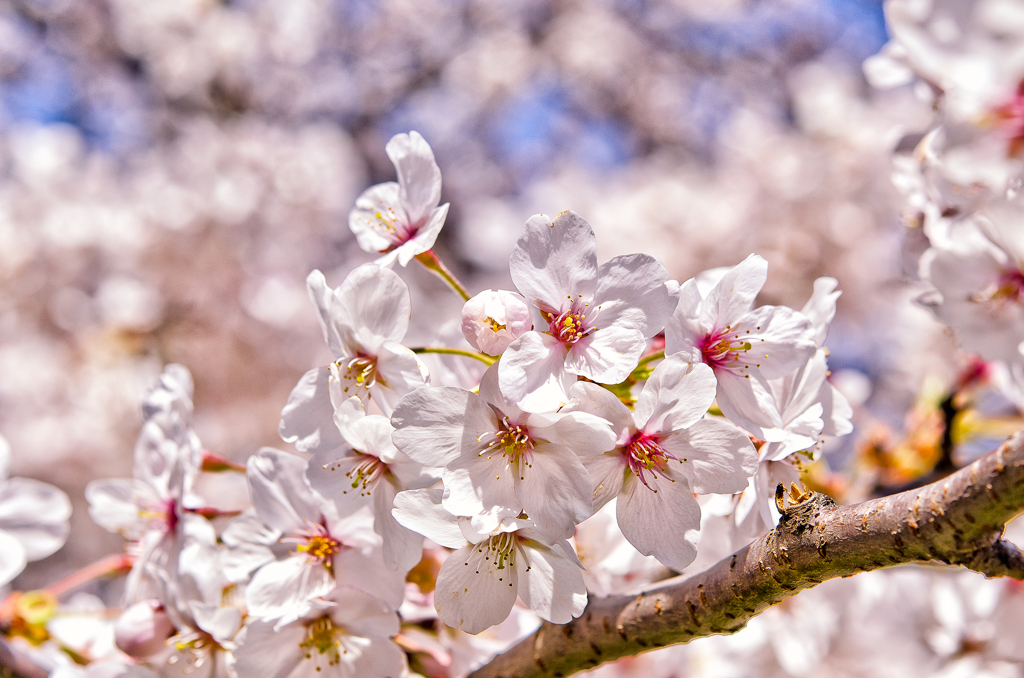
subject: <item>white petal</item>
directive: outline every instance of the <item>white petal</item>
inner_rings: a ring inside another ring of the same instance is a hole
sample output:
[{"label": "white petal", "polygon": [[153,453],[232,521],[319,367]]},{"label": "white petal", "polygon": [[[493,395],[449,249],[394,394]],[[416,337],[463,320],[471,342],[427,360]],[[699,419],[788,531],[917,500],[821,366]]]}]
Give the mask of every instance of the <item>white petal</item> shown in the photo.
[{"label": "white petal", "polygon": [[717,389],[717,382],[713,370],[703,363],[693,364],[688,362],[685,355],[677,354],[665,359],[657,366],[645,384],[634,409],[634,416],[637,428],[649,433],[668,432],[688,427],[705,415],[714,401]]},{"label": "white petal", "polygon": [[580,411],[592,414],[611,423],[613,432],[617,435],[619,442],[623,442],[635,431],[633,413],[613,394],[607,389],[594,384],[581,381],[573,384],[570,393],[572,399],[569,405],[562,409],[563,412],[570,411]]},{"label": "white petal", "polygon": [[820,277],[815,280],[812,295],[801,311],[811,321],[815,334],[815,341],[818,346],[823,345],[828,333],[829,325],[836,313],[836,302],[841,293],[835,290],[839,282],[835,279],[830,277]]},{"label": "white petal", "polygon": [[156,504],[161,500],[151,488],[140,481],[129,479],[102,479],[89,482],[85,490],[85,496],[90,505],[89,509],[90,517],[101,527],[111,532],[118,533],[129,539],[139,539],[147,527],[147,522],[139,516],[140,507],[151,503]]},{"label": "white petal", "polygon": [[411,313],[411,302],[408,287],[397,274],[388,269],[379,267],[374,264],[365,264],[350,272],[337,291],[338,305],[345,310],[348,320],[339,330],[350,355],[361,352],[367,355],[376,355],[384,341],[400,342],[406,333]]},{"label": "white petal", "polygon": [[395,245],[401,234],[396,232],[396,228],[404,232],[407,226],[407,217],[401,202],[401,186],[396,182],[385,182],[371,187],[358,196],[353,209],[349,215],[349,226],[356,238],[360,248],[367,252],[384,252]]},{"label": "white petal", "polygon": [[519,594],[524,604],[544,619],[553,623],[563,624],[580,615],[587,604],[587,592],[580,565],[567,558],[559,551],[537,541],[524,540],[521,545],[529,570],[519,566]]},{"label": "white petal", "polygon": [[311,561],[304,554],[296,554],[287,558],[265,565],[256,572],[245,591],[246,605],[249,614],[255,618],[266,621],[278,620],[287,623],[308,613],[313,599],[328,594],[336,585],[329,571],[320,563]]},{"label": "white petal", "polygon": [[563,343],[551,335],[530,331],[512,343],[503,354],[499,362],[498,373],[500,389],[506,401],[525,411],[538,412],[553,411],[568,400],[567,392],[577,378],[564,369],[566,349]]},{"label": "white petal", "polygon": [[452,387],[425,387],[410,393],[401,400],[391,417],[391,423],[395,429],[392,438],[397,448],[415,462],[431,466],[445,466],[460,456],[464,450],[472,451],[481,449],[480,437],[497,429],[497,422],[492,411],[480,397],[464,389]]},{"label": "white petal", "polygon": [[355,587],[380,600],[396,611],[404,599],[406,570],[391,570],[385,566],[380,546],[366,548],[343,548],[333,558],[333,572],[338,585]]},{"label": "white petal", "polygon": [[438,544],[447,548],[455,549],[462,548],[467,541],[458,525],[456,517],[444,509],[441,504],[443,489],[420,489],[400,492],[395,497],[393,515],[400,524],[423,535]]},{"label": "white petal", "polygon": [[660,441],[665,450],[677,457],[680,461],[668,461],[676,473],[686,476],[693,491],[699,494],[721,493],[729,494],[741,491],[747,484],[747,479],[755,473],[758,467],[757,453],[748,437],[734,425],[716,419],[705,419],[695,423],[688,429],[677,431]]},{"label": "white petal", "polygon": [[301,646],[307,635],[305,623],[299,622],[292,623],[277,628],[271,623],[255,621],[249,623],[238,637],[238,647],[233,653],[235,661],[235,670],[238,676],[259,676],[267,678],[289,678],[298,665],[305,660],[306,649]]},{"label": "white petal", "polygon": [[341,436],[333,422],[334,412],[330,396],[330,370],[325,367],[311,369],[303,375],[291,393],[281,415],[279,434],[284,441],[293,444],[298,451],[311,452],[322,447],[328,449],[339,447],[343,442]]},{"label": "white petal", "polygon": [[69,520],[71,513],[71,504],[67,495],[59,489],[49,484],[29,478],[9,478],[6,483],[0,484],[0,529],[19,540],[24,548],[26,558],[30,562],[42,559],[58,550],[64,543],[69,532]]},{"label": "white petal", "polygon": [[325,498],[333,502],[339,517],[346,517],[364,507],[370,500],[371,487],[363,487],[354,470],[366,457],[346,450],[339,450],[332,453],[319,451],[309,460],[305,473],[308,482],[311,488]]},{"label": "white petal", "polygon": [[824,426],[821,432],[823,435],[840,436],[850,433],[853,429],[852,419],[853,410],[846,397],[830,383],[825,383],[822,387],[820,398],[823,409],[822,417]]},{"label": "white petal", "polygon": [[592,455],[581,458],[582,463],[587,470],[591,480],[593,501],[593,511],[596,511],[618,495],[622,489],[626,471],[626,460],[618,450],[601,455]]},{"label": "white petal", "polygon": [[377,381],[370,389],[372,396],[385,415],[390,415],[402,397],[428,384],[429,376],[427,368],[415,353],[397,342],[389,341],[380,346],[376,365]]},{"label": "white petal", "polygon": [[269,448],[262,448],[257,454],[250,457],[247,463],[247,479],[253,504],[261,520],[267,525],[283,533],[287,533],[299,528],[306,522],[319,523],[321,511],[312,492],[304,480],[307,462],[300,457]]},{"label": "white petal", "polygon": [[564,211],[553,222],[545,215],[535,215],[528,220],[523,234],[518,240],[510,259],[510,273],[515,286],[529,301],[544,311],[558,313],[567,305],[567,298],[591,300],[596,290],[598,271],[596,252],[596,238],[590,225],[573,211]]},{"label": "white petal", "polygon": [[27,562],[25,552],[19,540],[0,530],[0,587],[4,586],[22,572]]},{"label": "white petal", "polygon": [[391,138],[384,148],[395,167],[401,191],[401,201],[411,224],[415,225],[424,220],[440,201],[441,189],[441,173],[430,146],[418,132],[413,131],[408,134],[398,134]]},{"label": "white petal", "polygon": [[651,487],[645,486],[634,474],[629,474],[622,493],[617,502],[617,522],[627,540],[644,555],[652,555],[665,565],[677,570],[682,570],[694,560],[699,536],[700,518],[700,508],[684,478],[680,476],[673,482],[666,478],[647,479]]},{"label": "white petal", "polygon": [[[618,435],[613,429],[611,422],[590,413],[580,411],[578,412],[566,412],[550,415],[530,414],[526,422],[532,438],[539,439],[567,447],[579,455],[601,454],[614,448]],[[552,422],[547,425],[538,425],[538,420],[546,420]],[[606,389],[599,389],[610,394]]]},{"label": "white petal", "polygon": [[767,262],[759,255],[751,254],[742,262],[730,270],[709,293],[702,304],[701,315],[701,325],[705,327],[725,327],[751,309],[754,301],[767,279]]},{"label": "white petal", "polygon": [[537,525],[540,531],[554,538],[564,539],[572,536],[576,525],[590,516],[592,512],[592,485],[590,476],[578,457],[568,448],[552,444],[539,444],[530,457],[530,466],[522,469],[515,489],[524,511]]},{"label": "white petal", "polygon": [[391,438],[393,429],[388,418],[378,415],[368,415],[351,422],[340,429],[345,440],[351,448],[361,453],[383,458],[393,458],[396,450]]},{"label": "white petal", "polygon": [[465,546],[449,556],[440,569],[434,593],[435,606],[442,621],[449,626],[474,634],[503,621],[508,617],[517,596],[519,571],[527,566],[520,557],[513,567],[507,563],[499,570],[492,553],[484,544]]},{"label": "white petal", "polygon": [[221,536],[225,547],[221,552],[220,559],[225,575],[231,581],[237,583],[247,582],[252,572],[275,559],[270,546],[277,543],[281,533],[267,528],[252,509],[248,509],[226,526]]},{"label": "white petal", "polygon": [[394,486],[385,479],[380,479],[373,493],[374,511],[374,529],[383,538],[382,557],[385,565],[391,570],[396,570],[403,573],[407,572],[422,559],[423,543],[423,536],[400,525],[392,514],[396,492]]},{"label": "white petal", "polygon": [[760,439],[769,439],[768,429],[782,429],[781,416],[768,384],[757,368],[750,368],[741,377],[725,370],[717,371],[716,376],[718,380],[717,403],[726,418]]},{"label": "white petal", "polygon": [[433,246],[445,222],[449,207],[448,202],[432,211],[427,221],[418,228],[415,235],[390,253],[377,261],[378,265],[385,266],[381,262],[393,257],[402,267],[407,266],[409,262],[419,254],[429,251]]},{"label": "white petal", "polygon": [[599,383],[616,384],[626,379],[637,366],[639,359],[646,347],[646,341],[641,331],[617,326],[599,328],[574,344],[569,350],[564,362],[565,371],[584,376]]},{"label": "white petal", "polygon": [[695,280],[691,278],[680,287],[679,300],[675,309],[665,328],[665,353],[670,356],[681,351],[690,352],[695,351],[699,352],[698,345],[703,339],[708,329],[701,327],[699,319],[703,300]]},{"label": "white petal", "polygon": [[677,301],[665,284],[669,277],[667,272],[658,261],[646,254],[632,254],[612,258],[599,267],[598,286],[591,306],[600,309],[595,315],[595,323],[602,328],[612,325],[640,331],[644,338],[649,338],[661,331],[669,320]]},{"label": "white petal", "polygon": [[496,507],[504,507],[514,509],[516,513],[522,508],[520,500],[517,496],[515,487],[520,471],[509,463],[507,458],[500,448],[478,456],[474,454],[464,455],[453,461],[446,467],[442,475],[445,493],[442,502],[445,509],[458,516],[472,516],[489,511]]},{"label": "white petal", "polygon": [[333,355],[337,358],[346,355],[344,341],[339,331],[340,326],[347,322],[347,318],[338,315],[343,312],[338,306],[335,291],[329,287],[322,272],[315,270],[307,276],[307,289],[310,297],[318,311],[318,318],[327,344]]},{"label": "white petal", "polygon": [[9,443],[0,435],[0,483],[7,479],[9,472],[11,453]]},{"label": "white petal", "polygon": [[814,339],[814,329],[808,319],[800,313],[784,306],[762,306],[747,314],[733,330],[742,334],[749,328],[750,334],[746,337],[752,344],[752,349],[741,357],[747,364],[760,364],[760,369],[767,379],[783,377],[811,359],[818,349]]}]

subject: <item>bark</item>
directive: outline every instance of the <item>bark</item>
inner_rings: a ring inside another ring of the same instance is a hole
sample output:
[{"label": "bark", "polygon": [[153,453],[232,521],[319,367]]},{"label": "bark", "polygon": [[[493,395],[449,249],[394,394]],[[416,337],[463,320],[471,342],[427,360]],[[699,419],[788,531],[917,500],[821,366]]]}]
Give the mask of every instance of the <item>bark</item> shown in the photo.
[{"label": "bark", "polygon": [[843,508],[824,495],[814,494],[784,510],[778,527],[703,573],[688,578],[669,580],[637,595],[591,599],[582,616],[565,625],[545,623],[535,633],[472,674],[471,678],[532,678],[565,676],[625,656],[710,635],[733,633],[770,606],[826,580],[905,563],[938,562],[961,565],[990,576],[1008,576],[1024,580],[1024,557],[1015,546],[1001,539],[1004,524],[1024,509],[1024,430],[995,451],[942,480],[917,489]]}]

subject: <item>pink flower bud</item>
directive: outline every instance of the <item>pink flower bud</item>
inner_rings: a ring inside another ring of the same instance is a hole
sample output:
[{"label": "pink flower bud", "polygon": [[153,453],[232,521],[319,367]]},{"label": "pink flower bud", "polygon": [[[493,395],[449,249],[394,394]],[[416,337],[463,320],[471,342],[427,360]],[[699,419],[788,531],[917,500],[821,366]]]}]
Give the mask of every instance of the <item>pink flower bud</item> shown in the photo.
[{"label": "pink flower bud", "polygon": [[489,355],[499,355],[517,338],[533,328],[528,305],[521,295],[506,291],[485,290],[472,298],[464,306],[462,314],[462,331],[468,342],[475,348]]},{"label": "pink flower bud", "polygon": [[118,648],[130,656],[137,658],[148,657],[164,649],[166,642],[176,631],[159,600],[143,600],[125,609],[115,624],[115,642]]}]

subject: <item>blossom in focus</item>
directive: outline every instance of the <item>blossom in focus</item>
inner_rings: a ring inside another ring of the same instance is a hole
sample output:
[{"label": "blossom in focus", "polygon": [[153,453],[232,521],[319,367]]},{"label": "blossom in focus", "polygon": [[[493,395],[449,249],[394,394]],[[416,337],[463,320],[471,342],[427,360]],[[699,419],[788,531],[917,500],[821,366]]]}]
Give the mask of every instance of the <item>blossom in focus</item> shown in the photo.
[{"label": "blossom in focus", "polygon": [[387,605],[361,591],[348,587],[339,587],[323,599],[306,615],[283,625],[257,621],[248,624],[240,635],[235,657],[238,676],[259,676],[263,678],[397,678],[407,674],[405,654],[390,638],[399,632],[399,618]]},{"label": "blossom in focus", "polygon": [[485,290],[466,302],[462,311],[462,330],[466,339],[473,347],[482,352],[493,356],[500,355],[516,339],[526,332],[534,328],[528,305],[522,295],[502,290]]},{"label": "blossom in focus", "polygon": [[704,418],[715,397],[715,378],[711,369],[702,363],[690,364],[679,354],[660,362],[646,383],[631,413],[614,394],[599,386],[582,381],[573,386],[570,409],[592,413],[611,422],[617,437],[616,447],[608,453],[582,458],[592,478],[595,510],[617,496],[617,522],[624,536],[641,554],[654,556],[663,564],[679,571],[695,559],[701,512],[694,494],[740,492],[757,469],[757,457],[749,438],[737,427],[721,420]]},{"label": "blossom in focus", "polygon": [[309,614],[315,608],[315,600],[328,594],[337,586],[355,586],[380,599],[397,610],[404,595],[404,572],[395,572],[385,567],[381,553],[381,539],[373,530],[372,515],[363,510],[343,518],[338,517],[334,504],[313,491],[305,479],[306,461],[297,456],[265,447],[247,461],[247,476],[254,509],[231,522],[221,536],[227,550],[222,559],[230,579],[240,583],[248,581],[245,597],[248,614],[257,619],[285,624]]},{"label": "blossom in focus", "polygon": [[423,489],[404,492],[396,497],[395,516],[399,522],[443,546],[457,550],[448,556],[439,572],[434,593],[435,606],[442,621],[449,626],[474,634],[505,620],[518,597],[543,619],[555,623],[566,623],[581,614],[588,600],[579,562],[569,543],[563,539],[553,540],[537,531],[532,520],[508,517],[499,511],[472,521],[468,518],[457,518],[442,508],[440,489]]},{"label": "blossom in focus", "polygon": [[429,377],[426,367],[412,351],[401,344],[409,325],[411,303],[408,287],[396,273],[372,264],[365,264],[352,271],[337,289],[329,288],[321,271],[314,271],[306,278],[310,296],[319,313],[319,318],[326,342],[336,360],[329,367],[315,368],[304,375],[293,390],[282,412],[279,431],[283,440],[294,443],[300,451],[310,451],[319,446],[334,447],[344,443],[334,423],[334,400],[358,396],[365,406],[370,397],[387,415],[404,394],[426,384]]},{"label": "blossom in focus", "polygon": [[395,135],[384,148],[396,169],[398,182],[386,182],[369,188],[360,195],[349,217],[349,224],[361,248],[368,252],[385,253],[376,263],[381,266],[390,266],[396,261],[404,267],[416,256],[431,249],[445,221],[449,204],[439,206],[441,191],[441,174],[429,145],[418,132]]},{"label": "blossom in focus", "polygon": [[335,413],[335,421],[347,445],[332,449],[318,448],[308,462],[306,477],[312,489],[333,502],[340,516],[347,516],[372,502],[374,518],[374,529],[383,539],[383,558],[389,569],[407,572],[422,558],[423,537],[399,525],[392,515],[394,497],[399,491],[430,486],[436,482],[436,476],[426,473],[423,466],[407,458],[392,442],[392,426],[387,418],[379,415],[366,415],[358,398],[353,397],[341,402]]},{"label": "blossom in focus", "polygon": [[542,532],[561,539],[573,535],[574,526],[592,513],[591,484],[580,456],[599,454],[611,449],[616,441],[608,422],[586,413],[529,413],[505,402],[498,388],[498,365],[491,365],[481,380],[479,395],[454,387],[428,387],[415,391],[404,398],[392,417],[395,445],[414,460],[430,466],[443,467],[444,508],[457,516],[476,516],[503,507],[514,517],[524,511]]},{"label": "blossom in focus", "polygon": [[66,494],[55,486],[32,479],[8,476],[11,456],[8,442],[0,436],[0,586],[7,584],[21,572],[27,563],[42,559],[57,551],[64,543],[68,535],[71,504]]},{"label": "blossom in focus", "polygon": [[544,214],[530,217],[510,259],[512,281],[527,300],[536,307],[547,329],[534,329],[519,337],[505,350],[499,364],[499,383],[504,398],[527,412],[554,409],[568,400],[567,393],[578,375],[599,383],[617,384],[625,379],[637,365],[648,339],[663,329],[677,303],[673,287],[663,266],[647,254],[617,256],[598,266],[595,235],[589,223],[573,211],[564,211],[553,220]]},{"label": "blossom in focus", "polygon": [[665,353],[669,355],[681,352],[710,366],[717,379],[717,405],[728,419],[762,440],[776,440],[783,423],[768,381],[785,376],[807,362],[817,349],[810,321],[800,313],[783,306],[763,306],[753,310],[753,304],[767,277],[767,262],[759,256],[751,255],[742,262],[726,272],[714,287],[703,295],[696,279],[690,279],[681,286],[679,303],[666,329]]}]

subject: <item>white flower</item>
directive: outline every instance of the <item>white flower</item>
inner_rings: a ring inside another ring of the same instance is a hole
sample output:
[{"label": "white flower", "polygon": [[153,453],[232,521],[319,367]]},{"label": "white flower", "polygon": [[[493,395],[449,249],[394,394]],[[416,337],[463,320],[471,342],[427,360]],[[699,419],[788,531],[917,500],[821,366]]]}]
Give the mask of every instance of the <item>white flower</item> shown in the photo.
[{"label": "white flower", "polygon": [[682,355],[666,358],[652,373],[640,395],[633,413],[614,395],[600,386],[583,382],[573,385],[571,408],[592,413],[610,421],[618,436],[616,448],[606,454],[582,458],[593,481],[595,510],[618,495],[617,521],[626,539],[644,555],[652,555],[664,564],[679,571],[695,559],[701,510],[693,494],[738,492],[746,486],[747,480],[757,469],[757,458],[750,440],[737,427],[720,420],[702,418],[715,398],[715,377],[707,365],[687,363]]},{"label": "white flower", "polygon": [[133,479],[109,479],[93,481],[86,486],[85,495],[90,504],[90,515],[97,524],[132,541],[139,552],[126,587],[126,602],[153,597],[153,591],[143,591],[142,587],[152,584],[151,577],[174,580],[182,541],[191,531],[206,529],[206,519],[186,510],[192,486],[201,467],[202,447],[192,427],[192,379],[186,368],[173,364],[167,366],[162,376],[143,402],[144,423],[134,450]]},{"label": "white flower", "polygon": [[313,614],[277,627],[265,622],[255,621],[246,626],[239,638],[236,668],[239,676],[267,678],[401,678],[407,670],[404,653],[390,638],[399,632],[399,621],[394,611],[378,600],[360,591],[346,587],[339,587],[319,602]]},{"label": "white flower", "polygon": [[69,530],[68,520],[71,514],[71,503],[64,492],[53,486],[33,479],[8,476],[10,464],[10,449],[6,440],[0,436],[0,587],[14,579],[24,568],[27,562],[33,562],[46,557],[57,551],[65,543]]},{"label": "white flower", "polygon": [[443,466],[444,508],[458,516],[475,516],[503,506],[515,517],[524,511],[542,532],[558,538],[571,537],[575,525],[591,515],[591,483],[578,455],[599,454],[612,448],[616,440],[607,422],[585,413],[528,413],[505,403],[498,389],[498,365],[492,365],[482,378],[478,395],[455,387],[430,387],[417,390],[403,399],[392,416],[394,444],[413,460],[432,466]]},{"label": "white flower", "polygon": [[522,295],[502,290],[485,290],[466,302],[462,311],[462,331],[467,341],[476,349],[490,355],[500,355],[516,339],[526,332],[534,328],[528,305]]},{"label": "white flower", "polygon": [[443,546],[457,550],[448,557],[439,572],[434,593],[435,606],[442,621],[452,627],[474,634],[507,619],[517,596],[543,619],[555,623],[566,623],[583,612],[588,600],[579,562],[567,540],[551,540],[535,530],[533,521],[502,516],[498,511],[474,526],[468,518],[456,518],[441,506],[441,489],[423,489],[404,492],[396,497],[395,516],[399,522]]},{"label": "white flower", "polygon": [[529,331],[507,347],[500,361],[499,380],[504,399],[527,411],[552,410],[567,401],[567,392],[578,374],[596,382],[614,384],[623,381],[635,368],[648,340],[663,328],[677,302],[665,268],[647,254],[616,256],[598,267],[596,253],[596,239],[591,226],[576,213],[566,210],[552,221],[546,214],[530,217],[510,259],[510,273],[518,290],[538,309],[546,329]]},{"label": "white flower", "polygon": [[404,594],[404,573],[390,570],[382,562],[380,537],[373,531],[371,514],[362,510],[343,519],[338,517],[333,504],[310,489],[305,478],[306,462],[297,456],[264,447],[247,461],[247,475],[254,508],[231,523],[221,537],[228,549],[223,558],[228,577],[240,583],[253,573],[246,590],[246,606],[250,615],[258,619],[285,624],[310,613],[316,598],[327,595],[337,585],[350,585],[364,590],[397,609]]},{"label": "white flower", "polygon": [[319,448],[308,462],[306,477],[312,489],[334,502],[340,516],[348,516],[372,501],[375,531],[383,538],[383,555],[385,563],[390,569],[406,572],[422,558],[422,536],[399,525],[392,516],[393,500],[398,491],[430,486],[436,482],[436,476],[425,473],[423,466],[409,459],[392,444],[392,427],[388,418],[377,415],[366,415],[358,398],[352,397],[340,404],[333,417],[347,445],[332,449]]},{"label": "white flower", "polygon": [[700,360],[712,368],[717,379],[717,404],[728,419],[761,439],[772,440],[778,436],[771,431],[782,427],[781,416],[767,380],[783,377],[806,363],[817,349],[810,321],[800,313],[784,306],[763,306],[752,310],[755,298],[767,278],[767,261],[756,255],[752,255],[727,272],[706,295],[702,295],[696,280],[689,280],[681,286],[679,303],[666,329],[665,355],[683,352],[693,360]]},{"label": "white flower", "polygon": [[322,436],[336,444],[340,439],[336,432],[324,431],[332,427],[333,411],[324,399],[324,387],[330,379],[337,383],[337,393],[342,398],[357,396],[365,403],[370,396],[387,415],[404,394],[426,384],[429,378],[426,368],[414,353],[400,343],[407,331],[411,312],[409,289],[396,273],[373,264],[365,264],[352,271],[337,289],[330,289],[321,271],[315,270],[307,278],[309,293],[319,312],[319,318],[326,342],[336,360],[329,368],[318,368],[306,373],[293,391],[283,411],[280,430],[285,442],[301,441],[302,449],[310,449]]},{"label": "white flower", "polygon": [[441,175],[430,147],[419,133],[413,131],[408,134],[397,134],[384,147],[396,170],[398,182],[387,182],[371,187],[360,195],[349,217],[349,224],[361,248],[366,251],[386,253],[376,262],[381,266],[389,266],[395,261],[405,267],[414,257],[431,249],[444,223],[448,210],[448,203],[438,206],[441,193]]}]

